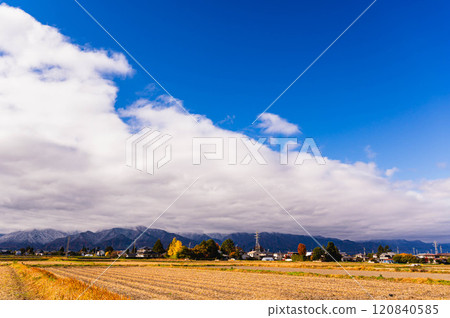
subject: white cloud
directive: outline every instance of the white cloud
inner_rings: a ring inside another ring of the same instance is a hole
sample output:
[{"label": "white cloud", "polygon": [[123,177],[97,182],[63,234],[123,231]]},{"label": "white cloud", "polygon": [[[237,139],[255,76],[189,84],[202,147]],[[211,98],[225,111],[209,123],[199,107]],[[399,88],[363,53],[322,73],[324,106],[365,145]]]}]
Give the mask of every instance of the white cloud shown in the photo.
[{"label": "white cloud", "polygon": [[235,116],[236,115],[225,115],[227,116],[223,119],[217,122],[218,125],[229,124],[234,124]]},{"label": "white cloud", "polygon": [[396,167],[392,167],[394,168],[387,169],[385,172],[385,175],[388,177],[390,177],[394,175],[395,173],[399,171],[400,170]]},{"label": "white cloud", "polygon": [[[205,116],[195,115],[200,122],[197,126],[189,116],[179,110],[170,98],[163,96],[153,101],[142,99],[118,113],[114,108],[117,89],[107,73],[125,77],[132,70],[122,55],[99,50],[86,50],[72,44],[54,28],[42,25],[21,10],[0,5],[0,86],[0,232],[29,228],[56,228],[68,230],[80,230],[150,224],[199,174],[201,179],[153,226],[174,231],[278,231],[303,234],[296,224],[252,181],[252,175],[260,182],[306,227],[314,234],[357,239],[404,237],[423,238],[430,235],[448,237],[449,180],[429,181],[417,184],[413,182],[391,183],[373,163],[360,162],[349,164],[327,158],[327,165],[317,165],[312,159],[299,166],[277,164],[279,153],[263,145],[261,150],[269,165],[258,165],[253,161],[248,165],[228,165],[223,161],[207,161],[199,166],[191,165],[192,137],[245,137],[238,133],[217,127]],[[125,166],[125,141],[135,130],[148,126],[172,135],[173,161],[152,176]],[[277,125],[277,118],[264,128],[275,132],[294,133],[298,126]],[[238,150],[240,160],[246,153],[241,145]],[[120,116],[128,117],[126,125]]]},{"label": "white cloud", "polygon": [[371,146],[369,145],[367,145],[364,149],[365,152],[368,159],[372,159],[371,160],[375,158],[377,154],[373,151]]},{"label": "white cloud", "polygon": [[260,123],[257,126],[262,129],[264,134],[280,134],[288,136],[298,134],[300,133],[299,127],[297,125],[290,123],[286,120],[275,114],[269,113],[263,113],[259,118]]}]

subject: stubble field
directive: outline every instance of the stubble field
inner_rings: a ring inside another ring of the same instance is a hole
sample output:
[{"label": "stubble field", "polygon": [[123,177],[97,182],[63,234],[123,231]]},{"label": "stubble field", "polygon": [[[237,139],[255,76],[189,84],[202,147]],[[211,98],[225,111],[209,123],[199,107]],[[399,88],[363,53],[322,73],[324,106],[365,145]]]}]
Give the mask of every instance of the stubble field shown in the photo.
[{"label": "stubble field", "polygon": [[119,261],[105,272],[85,294],[86,288],[107,268],[108,262],[98,261],[72,260],[44,261],[32,260],[23,264],[6,262],[0,268],[0,299],[77,299],[81,295],[81,299],[372,299],[450,299],[450,275],[449,266],[424,267],[418,272],[406,266],[367,266],[363,264],[349,264],[346,268],[354,277],[350,277],[341,269],[331,264],[311,263],[298,264],[257,262],[236,262],[232,264],[222,262]]}]

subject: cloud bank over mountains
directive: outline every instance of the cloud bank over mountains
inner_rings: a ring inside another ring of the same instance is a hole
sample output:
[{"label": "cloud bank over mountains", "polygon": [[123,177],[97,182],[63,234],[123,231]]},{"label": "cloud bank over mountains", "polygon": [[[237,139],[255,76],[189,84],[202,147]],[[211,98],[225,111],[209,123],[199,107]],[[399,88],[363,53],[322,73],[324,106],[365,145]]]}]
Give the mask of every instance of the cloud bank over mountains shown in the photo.
[{"label": "cloud bank over mountains", "polygon": [[[313,234],[354,239],[389,238],[449,239],[450,180],[428,180],[418,183],[409,181],[393,182],[386,176],[395,173],[382,171],[373,163],[356,162],[351,164],[325,157],[326,165],[319,165],[313,160],[306,160],[303,165],[280,165],[278,152],[263,144],[259,150],[269,162],[262,166],[253,160],[248,164],[229,165],[227,160],[203,161],[201,165],[192,165],[192,137],[223,137],[226,146],[230,138],[244,138],[244,134],[220,128],[204,115],[192,114],[200,122],[196,125],[190,116],[179,110],[173,98],[163,95],[154,100],[140,99],[125,109],[116,110],[114,106],[118,90],[112,78],[132,76],[133,69],[122,54],[103,50],[87,49],[72,43],[55,28],[43,25],[22,10],[2,4],[0,8],[0,189],[0,232],[49,227],[67,231],[142,225],[149,224],[179,196],[193,180],[200,176],[198,182],[155,223],[155,227],[177,232],[250,232],[255,230],[305,234],[292,220],[254,181],[253,176],[301,223]],[[125,141],[144,126],[172,135],[173,160],[153,176],[125,166]],[[300,133],[299,128],[274,114],[266,114],[261,123],[263,132],[285,135]],[[247,153],[245,147],[239,142],[237,154],[239,164]],[[225,159],[230,154],[225,149]],[[298,153],[292,152],[294,160]]]}]

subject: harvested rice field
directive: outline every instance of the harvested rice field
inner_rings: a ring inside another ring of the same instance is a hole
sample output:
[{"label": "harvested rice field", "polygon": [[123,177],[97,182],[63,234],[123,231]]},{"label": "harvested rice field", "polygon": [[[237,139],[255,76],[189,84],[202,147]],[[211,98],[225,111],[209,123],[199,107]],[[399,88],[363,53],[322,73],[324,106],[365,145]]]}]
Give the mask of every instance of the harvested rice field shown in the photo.
[{"label": "harvested rice field", "polygon": [[305,299],[377,299],[450,299],[450,280],[448,280],[448,266],[434,267],[423,266],[420,272],[411,271],[408,267],[345,265],[355,278],[351,278],[336,267],[308,262],[295,264],[256,262],[182,262],[178,261],[170,262],[127,261],[119,262],[107,269],[107,262],[69,260],[33,261],[26,262],[9,261],[0,263],[0,299],[200,299],[217,299],[222,300],[245,299],[284,299],[288,300]]},{"label": "harvested rice field", "polygon": [[26,291],[18,275],[14,269],[10,266],[0,266],[0,299],[5,300],[16,300],[27,299]]},{"label": "harvested rice field", "polygon": [[[349,278],[317,277],[285,275],[280,275],[272,273],[257,273],[194,268],[138,267],[112,267],[95,283],[98,286],[132,299],[370,299],[370,295],[376,299],[450,299],[450,285],[438,285],[388,281],[382,280],[354,280]],[[74,278],[88,283],[95,279],[104,271],[103,267],[59,267],[46,269],[59,277]]]}]

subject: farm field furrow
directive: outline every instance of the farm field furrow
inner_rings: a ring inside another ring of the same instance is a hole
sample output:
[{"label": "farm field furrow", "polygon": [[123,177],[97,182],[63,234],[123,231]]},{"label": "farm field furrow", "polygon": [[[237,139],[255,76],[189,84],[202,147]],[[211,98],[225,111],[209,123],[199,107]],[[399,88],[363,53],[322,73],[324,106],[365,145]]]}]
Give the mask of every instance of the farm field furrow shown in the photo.
[{"label": "farm field furrow", "polygon": [[[165,271],[165,276],[158,275],[144,276],[139,277],[139,282],[136,282],[136,275],[125,270],[120,270],[118,267],[110,270],[101,278],[106,282],[120,283],[134,288],[145,289],[157,289],[160,294],[159,298],[169,295],[171,299],[211,299],[211,295],[215,296],[228,298],[232,297],[240,290],[240,286],[236,285],[226,285],[227,283],[217,279],[212,279],[207,282],[199,282],[197,278],[191,278],[190,271],[181,278],[177,275],[173,275],[174,271]],[[63,272],[58,269],[52,269],[53,273],[63,276],[66,275],[89,282],[96,278],[103,270],[88,268],[81,274],[76,270],[69,268]],[[240,291],[246,298],[252,298],[252,292]],[[138,299],[142,299],[141,295],[138,295]],[[196,294],[195,298],[193,298],[192,294]],[[175,269],[176,274],[179,269]],[[254,292],[255,288],[252,291]]]},{"label": "farm field furrow", "polygon": [[[243,289],[239,282],[235,285],[228,287],[220,283],[224,282],[222,275],[211,275],[205,280],[199,280],[196,274],[189,284],[189,292],[184,296],[179,294],[180,284],[180,280],[184,280],[197,270],[176,269],[164,268],[164,273],[167,273],[166,282],[162,284],[159,280],[145,278],[139,274],[133,275],[128,274],[121,271],[116,273],[115,270],[121,270],[118,268],[114,268],[98,281],[96,284],[106,288],[111,288],[102,283],[112,284],[119,288],[125,286],[135,289],[140,289],[136,299],[149,299],[140,293],[157,288],[157,292],[161,293],[160,296],[152,297],[158,299],[256,299],[255,295],[261,294],[268,295],[270,299],[283,299],[278,292],[278,289],[273,285],[269,290],[265,285],[262,289],[261,286],[254,286],[250,289]],[[51,272],[60,275],[65,275],[82,280],[86,282],[94,279],[102,272],[97,270],[97,273],[80,273],[76,270],[69,270],[62,274],[60,269]],[[171,275],[175,270],[178,275]],[[112,289],[116,292],[120,293],[120,290]],[[181,276],[179,271],[185,272]],[[168,293],[171,297],[167,298]],[[136,282],[137,278],[140,282]],[[131,295],[127,293],[127,296]]]},{"label": "farm field furrow", "polygon": [[[234,295],[238,291],[247,297],[247,296],[251,298],[255,292],[267,292],[267,286],[263,286],[255,283],[251,290],[242,290],[237,281],[234,285],[232,281],[223,280],[221,275],[210,276],[207,284],[203,281],[199,281],[197,277],[190,272],[188,268],[182,280],[177,282],[177,286],[183,286],[188,287],[191,289],[195,288],[197,293],[203,292],[209,295],[215,292],[222,295],[227,294]],[[170,271],[169,267],[164,276],[150,276],[141,278],[143,281],[160,286],[162,285],[170,287],[173,287],[173,281],[176,281],[180,279],[179,274],[180,269],[174,268]],[[113,275],[115,276],[119,275],[127,279],[134,279],[135,275],[132,273],[128,273],[122,274],[123,271]]]},{"label": "farm field furrow", "polygon": [[[123,279],[114,279],[108,278],[109,276],[105,274],[105,277],[100,278],[95,284],[97,286],[101,286],[104,288],[133,299],[159,299],[164,300],[171,299],[175,299],[171,291],[160,289],[154,286],[146,286],[139,282],[127,281]],[[59,277],[70,278],[74,278],[86,283],[90,284],[93,280],[97,278],[101,271],[94,273],[89,273],[85,271],[81,272],[76,272],[59,268],[55,269],[48,269],[53,273]]]},{"label": "farm field furrow", "polygon": [[[97,281],[96,285],[135,299],[369,299],[370,297],[354,280],[350,279],[323,277],[309,277],[269,274],[249,273],[214,270],[205,270],[193,268],[143,267],[133,267],[112,267]],[[381,280],[359,280],[360,284],[376,299],[450,299],[450,286],[385,281]],[[76,278],[86,282],[96,278],[105,268],[76,267],[64,268],[59,267],[46,269],[61,276]]]},{"label": "farm field furrow", "polygon": [[15,300],[28,299],[27,294],[23,285],[13,268],[9,266],[0,266],[0,300]]},{"label": "farm field furrow", "polygon": [[[378,271],[354,270],[350,268],[346,269],[351,275],[356,276],[379,276],[380,274],[384,277],[389,278],[428,278],[436,280],[450,280],[450,274],[429,273],[423,272],[407,272],[385,271]],[[250,266],[234,266],[234,268],[245,269],[251,269],[266,270],[282,272],[299,272],[314,273],[326,275],[348,275],[348,273],[341,268],[331,269],[312,268],[292,267],[280,267],[266,266],[264,267],[260,266],[256,267]],[[218,268],[230,268],[230,266],[221,266]]]}]

